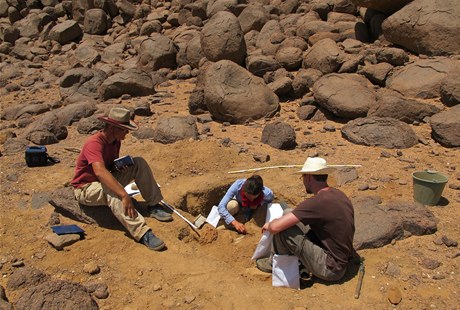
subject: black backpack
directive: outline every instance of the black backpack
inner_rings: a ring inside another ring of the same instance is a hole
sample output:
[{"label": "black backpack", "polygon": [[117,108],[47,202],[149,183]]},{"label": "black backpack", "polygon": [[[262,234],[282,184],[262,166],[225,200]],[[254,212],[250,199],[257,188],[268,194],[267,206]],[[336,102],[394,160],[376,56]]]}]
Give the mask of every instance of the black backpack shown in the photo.
[{"label": "black backpack", "polygon": [[27,166],[31,167],[46,166],[48,165],[48,161],[52,163],[57,163],[60,161],[52,157],[48,156],[46,147],[44,146],[28,146],[26,149],[25,154],[25,158]]}]

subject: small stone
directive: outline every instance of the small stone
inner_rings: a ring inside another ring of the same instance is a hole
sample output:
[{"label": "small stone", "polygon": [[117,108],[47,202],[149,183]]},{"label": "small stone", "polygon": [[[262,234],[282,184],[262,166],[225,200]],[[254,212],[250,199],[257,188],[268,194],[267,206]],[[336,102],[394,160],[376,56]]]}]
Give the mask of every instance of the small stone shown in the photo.
[{"label": "small stone", "polygon": [[34,256],[35,258],[39,259],[43,259],[46,255],[46,254],[42,252],[37,252],[39,253],[35,253]]},{"label": "small stone", "polygon": [[358,188],[359,191],[364,191],[369,189],[369,185],[367,184],[362,184],[364,185],[360,185]]},{"label": "small stone", "polygon": [[107,289],[108,288],[100,287],[99,288],[95,290],[93,294],[96,298],[100,299],[104,299],[108,298],[109,294],[109,293]]},{"label": "small stone", "polygon": [[451,239],[444,235],[441,238],[442,242],[448,247],[455,247],[459,244],[457,242]]},{"label": "small stone", "polygon": [[185,296],[185,303],[189,304],[193,302],[196,298],[195,296],[189,295],[187,296]]},{"label": "small stone", "polygon": [[391,303],[395,305],[399,304],[401,302],[402,298],[401,292],[400,291],[398,287],[394,286],[390,286],[388,289],[387,293],[387,297],[390,302]]},{"label": "small stone", "polygon": [[83,270],[85,272],[92,275],[96,274],[100,272],[100,267],[94,262],[90,262],[86,264],[85,263]]},{"label": "small stone", "polygon": [[385,274],[395,277],[400,275],[401,271],[398,265],[393,262],[389,262],[386,269]]},{"label": "small stone", "polygon": [[422,259],[421,264],[424,268],[428,269],[433,270],[437,268],[441,265],[441,263],[435,260],[427,258],[423,258],[425,259]]},{"label": "small stone", "polygon": [[268,154],[253,154],[253,159],[258,162],[264,163],[270,161],[270,155]]},{"label": "small stone", "polygon": [[60,218],[58,213],[57,212],[53,212],[50,217],[47,224],[48,226],[52,226],[60,224]]},{"label": "small stone", "polygon": [[331,132],[335,132],[336,130],[335,126],[331,125],[326,125],[322,128],[326,131]]},{"label": "small stone", "polygon": [[158,291],[162,290],[162,286],[157,284],[153,286],[153,291]]},{"label": "small stone", "polygon": [[436,274],[432,276],[432,279],[435,280],[440,280],[445,279],[445,275],[443,274]]},{"label": "small stone", "polygon": [[16,261],[12,263],[12,267],[21,267],[25,266],[24,262],[21,260],[17,260],[19,261]]}]

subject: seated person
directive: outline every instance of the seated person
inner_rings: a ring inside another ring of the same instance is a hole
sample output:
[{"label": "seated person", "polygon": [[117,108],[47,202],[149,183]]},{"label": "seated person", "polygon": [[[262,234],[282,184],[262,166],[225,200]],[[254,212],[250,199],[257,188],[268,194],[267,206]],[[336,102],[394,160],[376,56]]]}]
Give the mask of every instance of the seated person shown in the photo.
[{"label": "seated person", "polygon": [[219,214],[224,220],[227,225],[231,224],[238,232],[244,234],[247,232],[245,226],[234,218],[235,213],[236,214],[242,209],[244,217],[246,221],[250,220],[255,209],[262,205],[266,205],[273,201],[273,192],[269,188],[264,186],[262,178],[258,175],[254,175],[247,179],[238,179],[231,185],[227,192],[218,205],[218,210]]},{"label": "seated person", "polygon": [[134,202],[123,187],[134,180],[148,205],[149,215],[160,221],[172,221],[172,215],[163,210],[163,206],[159,204],[163,197],[159,187],[147,162],[141,157],[134,157],[132,166],[123,167],[119,170],[114,169],[113,164],[115,159],[119,157],[121,143],[129,132],[138,128],[137,124],[130,120],[130,113],[127,109],[115,107],[111,109],[108,116],[99,117],[105,124],[104,130],[98,132],[87,139],[77,159],[75,173],[71,183],[74,188],[75,197],[79,203],[89,206],[108,205],[115,216],[135,240],[145,245],[150,249],[158,251],[165,248],[164,242],[154,234],[151,228],[147,225],[143,216],[136,211]]}]

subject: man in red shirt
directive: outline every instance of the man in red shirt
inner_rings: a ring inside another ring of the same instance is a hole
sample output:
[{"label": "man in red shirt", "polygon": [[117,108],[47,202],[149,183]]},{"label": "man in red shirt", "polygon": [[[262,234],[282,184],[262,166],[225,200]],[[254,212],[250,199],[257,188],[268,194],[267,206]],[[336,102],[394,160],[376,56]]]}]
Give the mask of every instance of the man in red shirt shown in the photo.
[{"label": "man in red shirt", "polygon": [[[353,239],[355,230],[354,223],[354,210],[351,202],[342,191],[328,186],[327,179],[333,168],[327,165],[323,158],[308,158],[300,171],[306,191],[314,196],[302,202],[291,212],[286,213],[280,218],[265,224],[261,230],[267,230],[273,234],[273,254],[288,255],[293,255],[297,256],[306,270],[321,279],[329,281],[339,280],[345,274],[347,265],[353,252]],[[256,261],[258,269],[267,272],[272,272],[272,263],[271,258],[261,258]]]},{"label": "man in red shirt", "polygon": [[86,141],[77,159],[75,174],[71,182],[74,188],[75,195],[78,202],[84,205],[91,206],[108,205],[113,213],[134,239],[145,245],[150,249],[158,251],[165,248],[164,242],[153,234],[152,230],[146,225],[144,217],[136,211],[132,198],[128,194],[124,187],[134,180],[148,206],[149,215],[161,221],[168,221],[172,220],[171,214],[165,211],[159,203],[163,198],[159,187],[146,161],[141,157],[133,157],[134,164],[117,170],[113,166],[113,161],[119,157],[121,142],[129,131],[138,129],[137,124],[130,120],[130,110],[116,107],[111,109],[107,117],[102,116],[98,118],[105,122],[105,128],[92,136]]}]

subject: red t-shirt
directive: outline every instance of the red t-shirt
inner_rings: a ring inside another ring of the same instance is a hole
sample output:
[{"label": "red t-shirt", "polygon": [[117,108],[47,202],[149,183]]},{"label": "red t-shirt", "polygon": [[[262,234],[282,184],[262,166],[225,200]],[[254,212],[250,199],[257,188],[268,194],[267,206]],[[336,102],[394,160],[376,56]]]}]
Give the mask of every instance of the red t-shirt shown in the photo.
[{"label": "red t-shirt", "polygon": [[343,192],[337,189],[329,188],[319,192],[314,196],[300,203],[292,213],[305,225],[309,225],[311,229],[307,235],[311,241],[324,249],[328,255],[327,266],[332,270],[340,270],[344,268],[348,262],[353,250],[353,241],[355,229],[354,222],[354,210],[351,202]]},{"label": "red t-shirt", "polygon": [[115,159],[119,157],[119,153],[121,145],[121,141],[116,140],[112,143],[108,143],[100,131],[89,138],[85,143],[77,159],[74,176],[71,182],[72,186],[78,188],[92,182],[98,181],[93,169],[92,163],[99,162],[103,162],[108,170],[110,170]]}]

